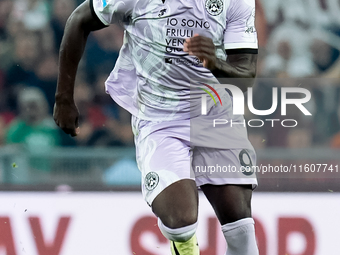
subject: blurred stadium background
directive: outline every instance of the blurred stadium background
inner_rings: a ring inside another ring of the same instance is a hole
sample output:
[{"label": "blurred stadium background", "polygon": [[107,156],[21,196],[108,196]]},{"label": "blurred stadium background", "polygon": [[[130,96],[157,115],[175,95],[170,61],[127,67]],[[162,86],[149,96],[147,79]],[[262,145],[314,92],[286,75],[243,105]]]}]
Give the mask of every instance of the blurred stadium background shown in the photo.
[{"label": "blurred stadium background", "polygon": [[[80,135],[74,139],[63,134],[54,124],[52,114],[57,76],[58,52],[66,21],[70,13],[83,1],[75,0],[0,0],[0,255],[59,255],[92,254],[107,255],[111,254],[164,255],[169,254],[167,242],[158,231],[155,219],[140,195],[140,176],[134,157],[133,137],[130,126],[130,115],[111,100],[104,90],[104,81],[115,64],[123,38],[123,30],[118,24],[91,34],[78,73],[76,84],[75,99],[80,111]],[[287,128],[277,125],[273,128],[267,124],[260,128],[248,128],[249,136],[258,154],[258,164],[277,166],[327,164],[327,171],[318,174],[304,173],[277,174],[259,176],[259,186],[254,194],[253,213],[257,223],[257,235],[261,255],[339,255],[338,238],[340,205],[339,184],[340,170],[336,167],[340,162],[340,3],[336,0],[256,0],[259,43],[258,80],[254,87],[254,106],[258,109],[269,109],[271,105],[271,87],[300,86],[309,90],[313,96],[306,106],[313,116],[305,116],[296,108],[289,108],[286,119],[296,119],[300,125],[294,128]],[[198,236],[202,249],[202,255],[224,254],[224,241],[220,235],[218,225],[208,204],[202,197],[200,208],[200,224]],[[269,117],[280,120],[279,109]],[[247,112],[246,119],[260,119]]]}]

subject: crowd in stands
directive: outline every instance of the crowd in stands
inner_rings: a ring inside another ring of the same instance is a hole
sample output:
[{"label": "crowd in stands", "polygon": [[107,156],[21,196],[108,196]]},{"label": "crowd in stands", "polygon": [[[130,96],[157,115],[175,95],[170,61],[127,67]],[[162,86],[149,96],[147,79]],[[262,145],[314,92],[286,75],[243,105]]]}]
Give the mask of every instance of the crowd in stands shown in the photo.
[{"label": "crowd in stands", "polygon": [[40,148],[58,146],[130,146],[133,142],[132,133],[129,124],[129,114],[118,106],[104,91],[104,82],[107,76],[114,66],[123,38],[123,31],[121,27],[114,25],[107,29],[95,32],[90,35],[83,59],[80,64],[75,89],[75,100],[81,114],[79,119],[81,131],[80,135],[74,139],[70,138],[57,128],[53,121],[52,117],[58,70],[58,54],[66,22],[70,14],[80,2],[75,0],[1,0],[0,5],[0,122],[1,127],[0,140],[1,145],[16,143],[23,143],[28,148],[36,148],[38,143]]},{"label": "crowd in stands", "polygon": [[[57,128],[52,119],[55,92],[57,81],[58,53],[67,19],[71,13],[82,1],[76,0],[0,0],[0,146],[15,143],[22,143],[30,149],[58,146],[133,146],[133,137],[130,126],[130,114],[118,106],[104,91],[104,82],[116,62],[123,39],[123,29],[118,25],[113,25],[109,28],[92,33],[89,38],[83,59],[80,64],[75,89],[75,100],[80,112],[80,134],[74,139],[69,137]],[[296,109],[292,109],[290,118],[299,119],[299,127],[292,129],[280,127],[249,128],[249,135],[256,148],[273,147],[309,147],[313,145],[340,148],[340,60],[339,56],[340,38],[340,21],[333,6],[327,6],[319,18],[307,16],[309,12],[319,15],[317,6],[301,9],[277,0],[257,0],[257,23],[260,46],[258,68],[258,81],[254,88],[254,105],[259,109],[268,109],[271,105],[271,88],[275,86],[301,86],[311,91],[312,98],[306,107],[312,112],[312,117],[306,117]],[[301,79],[300,83],[295,80],[290,82],[290,78]],[[257,118],[250,114],[246,114],[246,118]],[[304,1],[295,1],[298,7]],[[324,16],[329,8],[331,14]],[[266,78],[275,78],[275,82]],[[270,118],[279,118],[279,116],[270,116]],[[332,2],[323,0],[326,4]]]},{"label": "crowd in stands", "polygon": [[[327,147],[340,148],[340,57],[340,20],[338,16],[340,9],[340,3],[332,0],[314,0],[306,2],[301,0],[290,2],[275,0],[260,0],[261,7],[265,17],[257,27],[266,27],[266,31],[258,38],[267,38],[260,42],[260,47],[258,67],[258,84],[254,88],[254,103],[260,109],[267,109],[271,107],[272,87],[300,87],[308,89],[311,93],[311,99],[305,106],[311,112],[313,116],[305,116],[296,107],[288,110],[287,116],[281,116],[279,111],[267,117],[279,119],[296,119],[300,124],[295,128],[285,128],[280,125],[276,128],[266,127],[262,130],[250,128],[249,133],[256,143],[258,148],[269,147],[307,148],[320,146]],[[280,94],[278,103],[280,106]],[[267,78],[274,78],[274,81]],[[253,118],[256,116],[248,116]]]}]

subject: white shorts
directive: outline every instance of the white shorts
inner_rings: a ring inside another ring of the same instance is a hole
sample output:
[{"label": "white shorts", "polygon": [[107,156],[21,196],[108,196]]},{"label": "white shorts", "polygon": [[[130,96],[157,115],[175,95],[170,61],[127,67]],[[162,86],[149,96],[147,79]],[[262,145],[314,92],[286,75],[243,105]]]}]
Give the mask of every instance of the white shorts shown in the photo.
[{"label": "white shorts", "polygon": [[167,187],[173,183],[183,179],[190,179],[195,181],[198,187],[206,184],[219,185],[229,184],[252,185],[253,189],[257,186],[256,174],[253,172],[251,166],[256,166],[256,155],[254,150],[247,139],[242,145],[247,144],[246,148],[215,148],[207,147],[196,141],[193,143],[190,139],[190,120],[167,121],[158,123],[139,119],[132,116],[132,128],[135,135],[136,155],[137,163],[142,175],[142,189],[143,197],[150,206],[156,197]]}]

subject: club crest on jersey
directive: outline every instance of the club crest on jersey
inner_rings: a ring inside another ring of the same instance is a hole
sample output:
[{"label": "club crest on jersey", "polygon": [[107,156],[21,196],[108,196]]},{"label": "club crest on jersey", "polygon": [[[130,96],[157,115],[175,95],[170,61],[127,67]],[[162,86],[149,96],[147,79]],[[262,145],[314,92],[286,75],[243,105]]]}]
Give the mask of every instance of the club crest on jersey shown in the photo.
[{"label": "club crest on jersey", "polygon": [[157,173],[153,172],[150,172],[146,175],[145,180],[145,185],[146,189],[150,191],[154,189],[158,185],[159,181],[159,177]]},{"label": "club crest on jersey", "polygon": [[223,1],[221,0],[206,0],[205,5],[207,11],[210,15],[215,16],[220,15],[223,10]]}]

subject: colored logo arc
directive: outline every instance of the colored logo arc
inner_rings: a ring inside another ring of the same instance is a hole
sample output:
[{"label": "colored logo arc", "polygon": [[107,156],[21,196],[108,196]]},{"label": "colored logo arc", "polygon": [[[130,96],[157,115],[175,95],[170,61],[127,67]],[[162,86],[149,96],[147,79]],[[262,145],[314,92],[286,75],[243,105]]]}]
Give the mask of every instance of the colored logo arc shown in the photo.
[{"label": "colored logo arc", "polygon": [[[214,92],[214,93],[217,97],[218,98],[221,105],[222,105],[222,102],[220,97],[216,90],[211,86],[206,84],[202,83],[203,85],[207,86],[210,90]],[[217,105],[216,101],[211,92],[210,93],[207,89],[201,88],[199,89],[201,89],[206,92],[206,93],[210,95],[210,96],[213,100],[215,104],[216,105]]]}]

